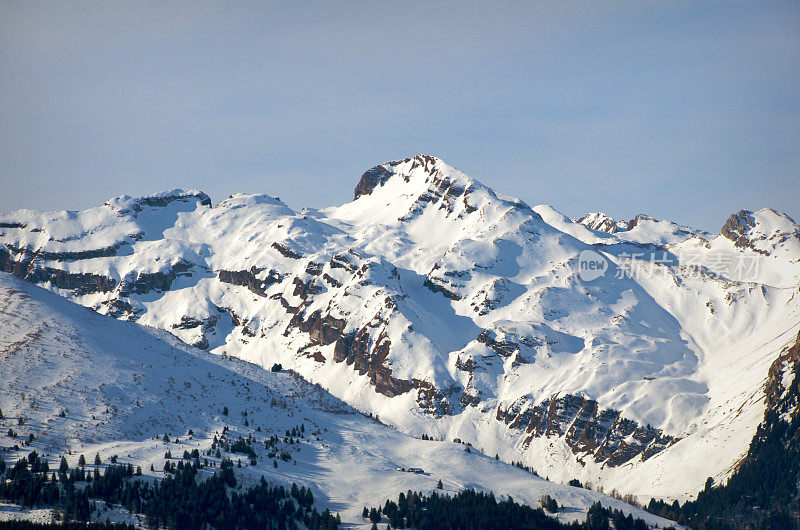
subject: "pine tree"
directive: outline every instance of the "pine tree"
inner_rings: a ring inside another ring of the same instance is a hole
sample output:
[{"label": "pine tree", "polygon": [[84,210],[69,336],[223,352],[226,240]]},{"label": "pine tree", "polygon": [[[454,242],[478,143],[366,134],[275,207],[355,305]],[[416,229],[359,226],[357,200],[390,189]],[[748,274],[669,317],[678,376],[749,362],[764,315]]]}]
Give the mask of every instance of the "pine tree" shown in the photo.
[{"label": "pine tree", "polygon": [[82,468],[85,467],[86,463],[86,462],[85,458],[83,454],[79,455],[78,466]]},{"label": "pine tree", "polygon": [[60,461],[59,472],[60,474],[64,474],[69,470],[69,466],[67,461],[65,457],[63,456],[62,456]]},{"label": "pine tree", "polygon": [[99,453],[96,453],[94,460],[94,464],[97,466],[101,465],[102,461],[101,460]]},{"label": "pine tree", "polygon": [[443,489],[443,484],[440,478],[437,484],[437,489]]}]

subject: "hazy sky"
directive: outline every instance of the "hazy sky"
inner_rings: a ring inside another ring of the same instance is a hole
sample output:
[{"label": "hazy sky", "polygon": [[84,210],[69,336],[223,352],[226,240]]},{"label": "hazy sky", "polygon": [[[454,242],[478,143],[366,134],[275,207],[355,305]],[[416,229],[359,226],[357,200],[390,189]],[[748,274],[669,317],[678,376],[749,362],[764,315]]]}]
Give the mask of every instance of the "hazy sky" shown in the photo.
[{"label": "hazy sky", "polygon": [[349,201],[360,174],[374,164],[419,153],[433,154],[500,191],[534,204],[548,203],[571,217],[599,210],[621,219],[641,212],[716,231],[732,211],[772,206],[800,220],[800,2],[488,2],[481,3],[339,2],[279,3],[257,2],[41,2],[0,0],[0,209],[82,209],[121,194],[139,195],[177,187],[202,189],[217,201],[234,192],[263,192],[279,196],[293,208],[325,206]]}]

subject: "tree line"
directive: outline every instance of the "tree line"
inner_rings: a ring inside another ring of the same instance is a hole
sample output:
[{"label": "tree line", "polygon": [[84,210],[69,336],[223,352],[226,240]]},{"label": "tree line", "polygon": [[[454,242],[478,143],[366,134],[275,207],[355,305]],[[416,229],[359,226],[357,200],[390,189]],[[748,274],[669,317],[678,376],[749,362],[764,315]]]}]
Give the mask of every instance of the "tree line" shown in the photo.
[{"label": "tree line", "polygon": [[34,451],[11,466],[0,463],[0,498],[27,507],[52,507],[68,522],[89,522],[97,501],[121,506],[130,512],[144,515],[150,528],[189,529],[205,529],[210,525],[219,530],[264,528],[326,530],[339,528],[340,518],[326,510],[320,514],[313,506],[313,494],[308,488],[293,486],[289,491],[282,486],[268,484],[265,479],[241,492],[236,491],[237,481],[232,460],[224,459],[218,471],[203,480],[198,480],[198,472],[202,467],[199,461],[183,462],[171,468],[165,479],[150,481],[137,478],[141,471],[128,464],[109,464],[101,474],[97,466],[92,473],[80,468],[70,470],[63,456],[58,472],[50,472],[48,464]]}]

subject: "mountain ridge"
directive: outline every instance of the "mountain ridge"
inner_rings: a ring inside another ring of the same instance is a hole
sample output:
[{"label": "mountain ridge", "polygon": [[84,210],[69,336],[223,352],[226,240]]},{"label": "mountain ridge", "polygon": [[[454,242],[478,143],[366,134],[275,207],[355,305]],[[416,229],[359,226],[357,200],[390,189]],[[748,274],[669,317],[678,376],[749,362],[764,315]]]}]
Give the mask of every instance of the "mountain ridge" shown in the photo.
[{"label": "mountain ridge", "polygon": [[[546,206],[533,206],[501,195],[436,158],[421,155],[372,167],[358,181],[351,204],[297,212],[269,195],[234,195],[214,205],[202,192],[166,192],[163,206],[125,197],[121,203],[139,206],[45,216],[22,211],[0,216],[0,269],[49,288],[97,311],[167,330],[188,343],[267,366],[280,361],[362,411],[374,413],[405,432],[468,440],[510,460],[521,460],[560,480],[577,477],[636,494],[683,498],[700,489],[709,474],[723,479],[733,461],[745,452],[764,405],[751,400],[785,334],[800,325],[796,294],[800,279],[800,233],[790,217],[761,210],[743,225],[749,244],[641,215],[627,230],[597,231]],[[609,265],[606,275],[584,282],[578,269],[582,254],[591,250]],[[724,384],[734,368],[745,372],[741,385]],[[634,478],[646,470],[664,473],[664,480]],[[706,446],[705,460],[684,455]],[[734,264],[756,265],[747,277]],[[687,479],[670,483],[683,465]]]}]

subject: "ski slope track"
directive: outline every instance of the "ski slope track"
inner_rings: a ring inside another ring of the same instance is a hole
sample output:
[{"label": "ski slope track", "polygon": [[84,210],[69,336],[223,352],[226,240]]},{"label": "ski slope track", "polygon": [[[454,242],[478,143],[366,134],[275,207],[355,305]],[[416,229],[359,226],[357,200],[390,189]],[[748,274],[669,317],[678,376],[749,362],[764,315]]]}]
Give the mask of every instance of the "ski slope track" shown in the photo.
[{"label": "ski slope track", "polygon": [[[0,406],[4,413],[0,438],[4,458],[12,461],[34,450],[49,458],[52,470],[58,467],[59,455],[68,453],[69,464],[76,467],[80,453],[90,462],[97,451],[104,462],[116,454],[120,462],[142,467],[145,478],[161,478],[167,450],[176,458],[195,449],[218,466],[224,456],[245,462],[236,472],[242,487],[257,483],[262,476],[275,483],[310,486],[320,508],[341,513],[345,524],[367,526],[360,513],[363,506],[377,506],[409,489],[431,493],[441,479],[445,491],[452,493],[468,488],[491,491],[538,507],[539,498],[547,493],[565,506],[558,518],[564,521],[583,519],[591,503],[598,501],[663,526],[666,521],[602,494],[553,483],[452,442],[418,440],[360,414],[324,390],[289,372],[273,373],[246,362],[205,352],[182,342],[165,332],[103,316],[5,273],[0,273],[0,361]],[[227,425],[227,439],[254,436],[255,465],[245,455],[224,453],[218,458],[204,453]],[[283,440],[275,450],[291,453],[291,463],[278,458],[275,468],[262,441],[274,435]],[[0,505],[0,519],[50,515]],[[283,434],[302,424],[306,435],[287,445]],[[399,472],[399,468],[420,467],[425,473]],[[33,443],[23,444],[29,434],[35,435]],[[6,435],[9,428],[17,432],[15,439]],[[170,442],[163,441],[163,434],[170,434]],[[215,471],[207,468],[201,475]]]},{"label": "ski slope track", "polygon": [[[641,214],[627,222],[596,212],[574,221],[548,205],[532,206],[497,192],[434,157],[419,155],[370,168],[358,182],[352,202],[337,207],[295,210],[269,195],[234,195],[215,205],[203,192],[176,190],[141,198],[120,197],[86,211],[40,212],[25,210],[0,215],[0,268],[100,313],[167,331],[197,348],[267,367],[279,362],[348,404],[411,436],[428,435],[440,440],[461,439],[506,461],[519,460],[559,483],[573,478],[647,498],[686,499],[698,493],[709,475],[723,482],[745,452],[765,411],[764,385],[770,365],[800,330],[800,228],[789,216],[769,209],[733,213],[717,235]],[[589,280],[581,275],[581,257],[589,250],[608,265],[604,275]]]}]

